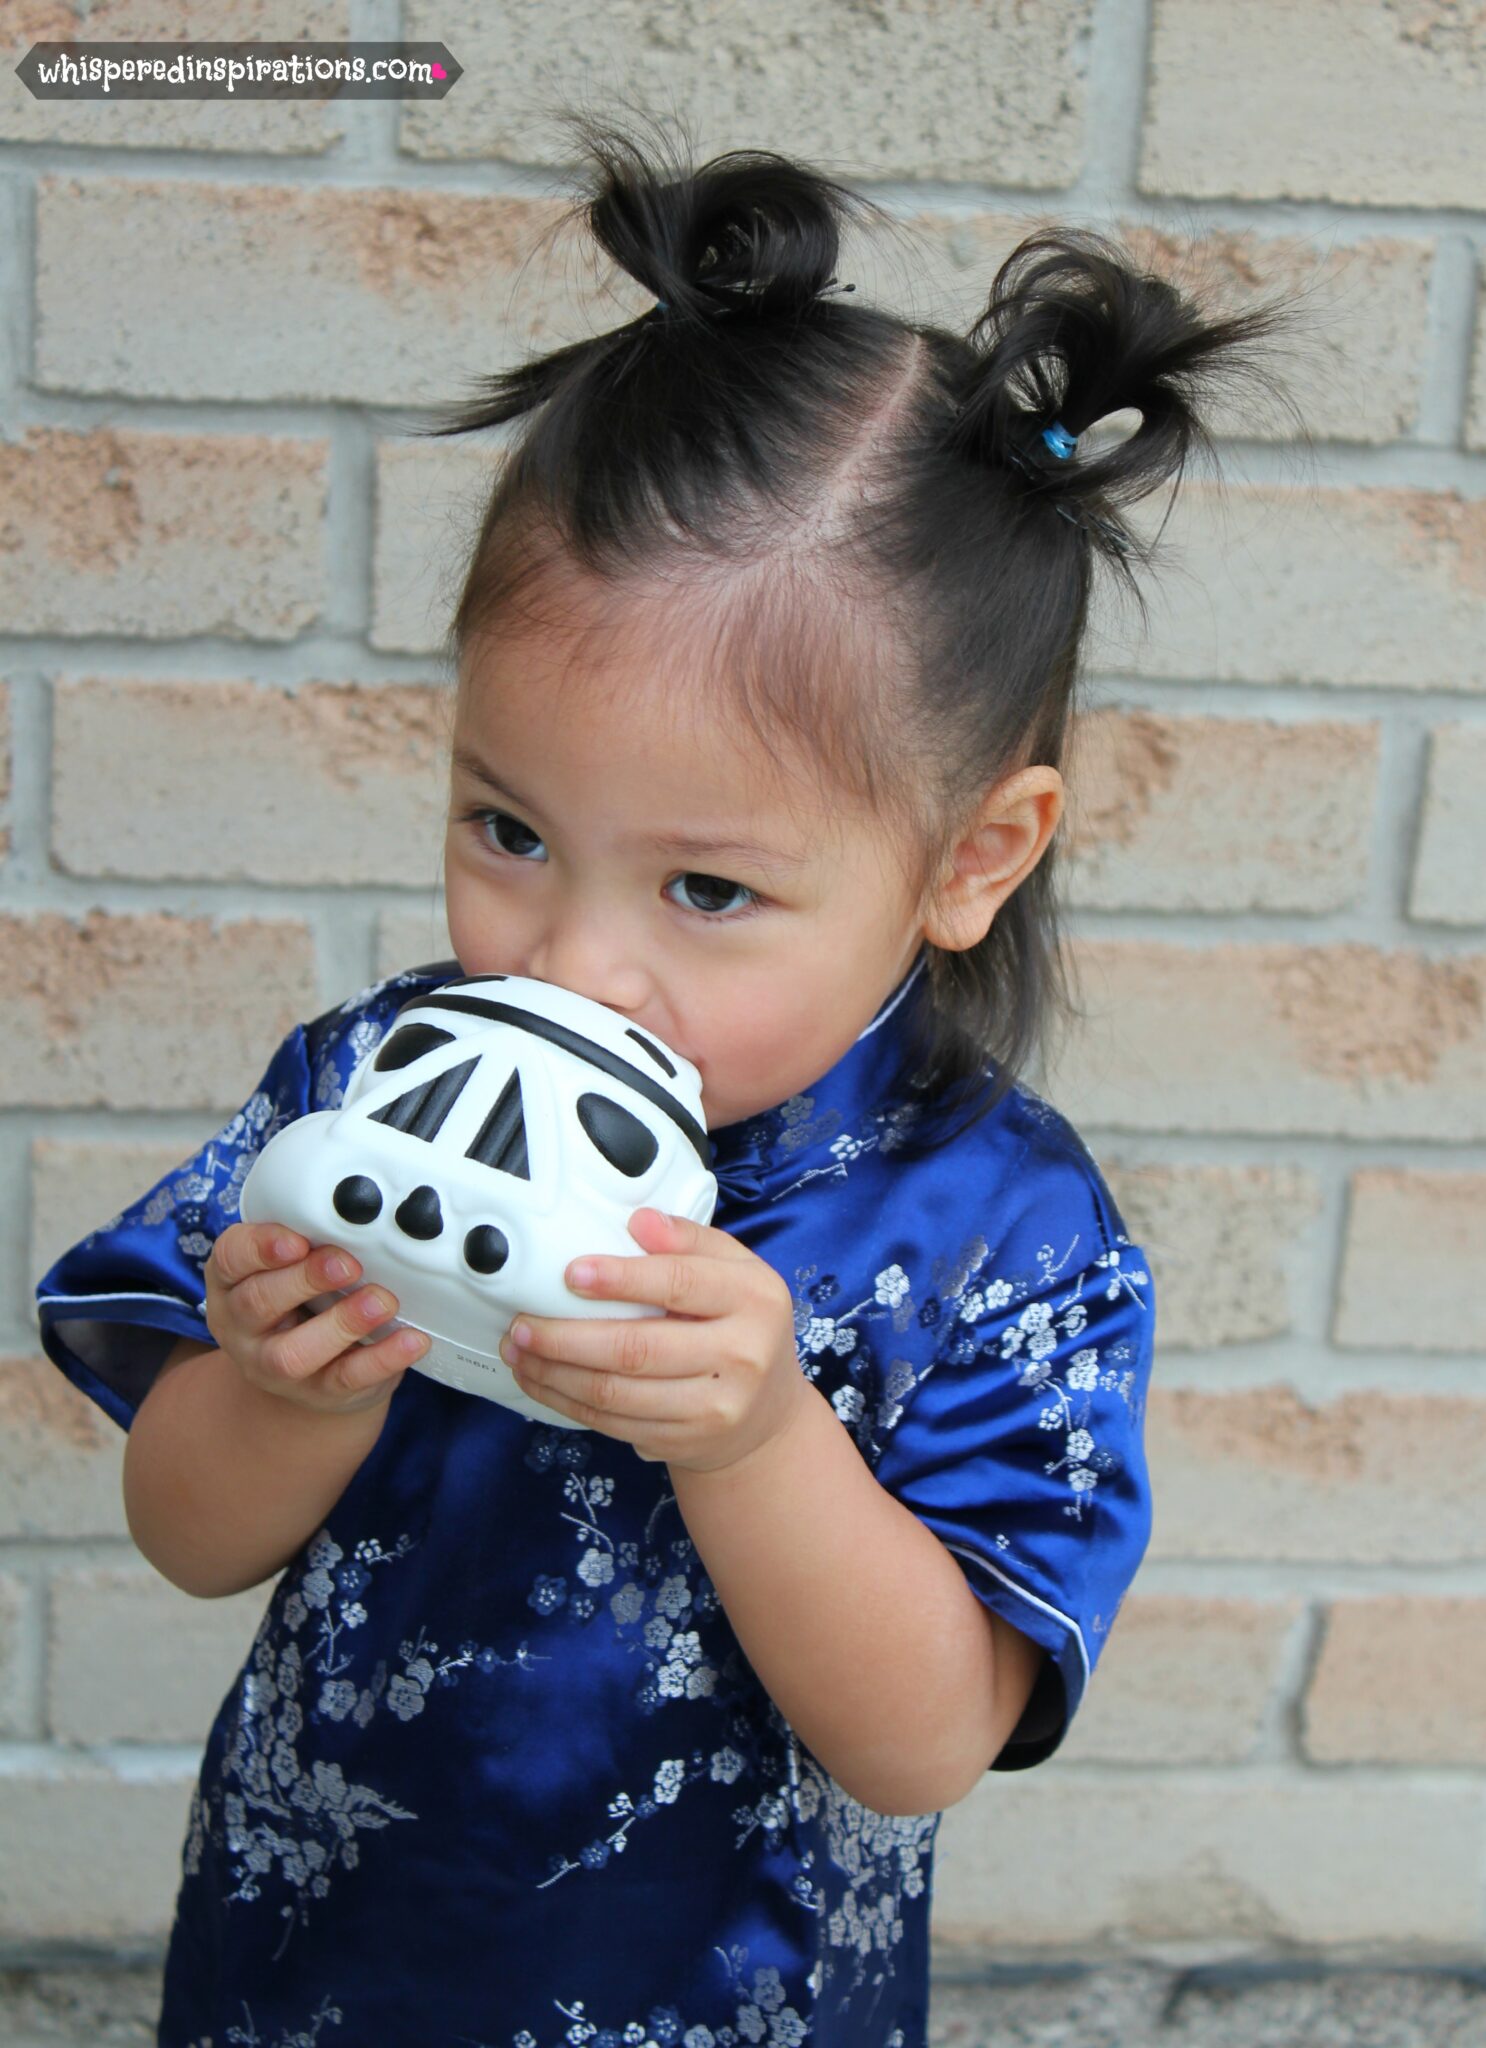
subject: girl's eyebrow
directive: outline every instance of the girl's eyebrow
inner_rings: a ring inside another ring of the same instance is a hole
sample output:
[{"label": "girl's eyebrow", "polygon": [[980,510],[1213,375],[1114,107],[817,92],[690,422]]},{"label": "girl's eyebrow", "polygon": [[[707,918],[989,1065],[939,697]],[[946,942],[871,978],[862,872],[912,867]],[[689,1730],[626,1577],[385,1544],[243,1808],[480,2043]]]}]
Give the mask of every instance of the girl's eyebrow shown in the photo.
[{"label": "girl's eyebrow", "polygon": [[[810,864],[807,855],[765,845],[755,840],[716,838],[676,833],[658,833],[640,836],[634,843],[671,853],[691,855],[724,853],[741,857],[760,867],[782,870],[802,868]],[[454,765],[476,781],[536,816],[540,816],[538,809],[508,784],[502,784],[482,760],[465,746],[455,745],[451,757]]]}]

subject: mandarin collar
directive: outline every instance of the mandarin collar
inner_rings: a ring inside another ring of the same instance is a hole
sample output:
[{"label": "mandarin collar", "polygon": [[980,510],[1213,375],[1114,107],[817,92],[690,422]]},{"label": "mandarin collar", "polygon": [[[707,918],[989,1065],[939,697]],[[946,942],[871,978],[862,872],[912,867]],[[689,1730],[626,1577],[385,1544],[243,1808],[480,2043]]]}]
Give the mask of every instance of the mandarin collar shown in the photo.
[{"label": "mandarin collar", "polygon": [[919,1007],[926,994],[926,946],[846,1052],[816,1081],[776,1107],[711,1131],[712,1167],[721,1198],[748,1202],[795,1173],[801,1160],[817,1164],[862,1110],[875,1110],[888,1100],[901,1079]]}]

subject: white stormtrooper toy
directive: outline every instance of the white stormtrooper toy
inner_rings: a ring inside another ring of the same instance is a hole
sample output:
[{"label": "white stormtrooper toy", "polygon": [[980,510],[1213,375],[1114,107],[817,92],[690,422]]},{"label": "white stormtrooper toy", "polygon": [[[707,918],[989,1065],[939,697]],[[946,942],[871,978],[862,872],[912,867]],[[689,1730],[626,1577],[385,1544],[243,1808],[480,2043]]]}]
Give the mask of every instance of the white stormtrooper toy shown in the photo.
[{"label": "white stormtrooper toy", "polygon": [[[654,1305],[574,1296],[563,1277],[570,1260],[584,1253],[644,1256],[626,1225],[635,1208],[651,1206],[707,1224],[718,1198],[696,1067],[604,1005],[536,979],[488,975],[454,980],[407,1003],[350,1078],[341,1109],[304,1115],[276,1133],[255,1161],[241,1189],[240,1213],[247,1222],[284,1222],[317,1246],[334,1242],[361,1261],[361,1284],[382,1283],[398,1297],[399,1312],[361,1342],[373,1343],[405,1324],[426,1332],[433,1341],[414,1369],[554,1427],[582,1426],[523,1392],[497,1350],[515,1315],[613,1318],[664,1314]],[[354,1289],[319,1296],[317,1310]]]}]

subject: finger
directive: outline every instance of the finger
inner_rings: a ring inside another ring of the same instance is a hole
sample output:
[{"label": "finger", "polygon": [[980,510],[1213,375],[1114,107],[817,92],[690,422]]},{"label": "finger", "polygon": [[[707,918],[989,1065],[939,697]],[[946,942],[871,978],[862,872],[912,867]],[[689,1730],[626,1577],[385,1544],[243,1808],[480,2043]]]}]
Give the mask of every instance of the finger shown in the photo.
[{"label": "finger", "polygon": [[646,1207],[633,1212],[630,1219],[631,1235],[639,1235],[635,1228],[638,1223],[647,1250],[672,1250],[684,1253],[705,1253],[719,1258],[750,1259],[757,1255],[728,1233],[710,1225],[705,1225],[688,1218]]},{"label": "finger", "polygon": [[258,1354],[262,1369],[272,1375],[301,1380],[320,1370],[397,1312],[397,1297],[382,1287],[365,1287],[312,1315],[308,1320],[273,1331],[261,1340]]},{"label": "finger", "polygon": [[298,1312],[315,1297],[353,1286],[362,1276],[362,1268],[354,1256],[339,1246],[319,1246],[290,1266],[248,1275],[231,1289],[230,1313],[252,1332],[262,1335],[298,1318]]},{"label": "finger", "polygon": [[240,1222],[229,1226],[214,1241],[208,1264],[208,1272],[214,1272],[224,1286],[232,1286],[252,1275],[273,1270],[305,1257],[310,1247],[303,1237],[286,1226],[271,1223],[253,1224]]},{"label": "finger", "polygon": [[570,1263],[563,1276],[572,1292],[584,1298],[614,1299],[653,1305],[680,1316],[713,1317],[729,1312],[739,1306],[741,1268],[732,1262],[697,1254],[657,1252],[646,1255],[586,1256]]},{"label": "finger", "polygon": [[675,1381],[638,1379],[561,1361],[534,1359],[513,1349],[506,1338],[500,1349],[524,1393],[588,1426],[632,1442],[635,1432],[652,1440],[657,1427],[687,1419],[678,1413]]},{"label": "finger", "polygon": [[[551,1365],[565,1365],[632,1378],[676,1379],[700,1374],[695,1329],[679,1324],[669,1325],[664,1317],[589,1319],[549,1319],[521,1315],[503,1340],[501,1354],[508,1364],[526,1364],[540,1371]],[[529,1338],[518,1337],[517,1330],[528,1330]]]},{"label": "finger", "polygon": [[326,1384],[350,1392],[361,1391],[407,1369],[430,1349],[430,1338],[424,1333],[408,1327],[385,1333],[375,1344],[354,1344],[326,1368]]}]

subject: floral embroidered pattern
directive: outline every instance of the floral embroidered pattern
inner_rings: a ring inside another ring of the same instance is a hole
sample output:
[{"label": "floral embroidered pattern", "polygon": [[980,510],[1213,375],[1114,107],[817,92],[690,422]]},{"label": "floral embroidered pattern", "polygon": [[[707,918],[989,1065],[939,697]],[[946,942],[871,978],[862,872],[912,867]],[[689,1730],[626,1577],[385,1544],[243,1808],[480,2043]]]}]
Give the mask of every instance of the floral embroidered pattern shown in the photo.
[{"label": "floral embroidered pattern", "polygon": [[[344,2021],[341,2009],[331,2003],[328,1996],[322,1998],[307,2027],[293,2030],[279,2029],[270,2042],[258,2032],[246,1999],[242,2001],[244,2016],[244,2025],[228,2025],[224,2039],[235,2048],[316,2048],[322,2029],[328,2024],[339,2026]],[[214,2048],[209,2037],[198,2043],[191,2044],[191,2048]]]},{"label": "floral embroidered pattern", "polygon": [[[184,1859],[186,1873],[197,1872],[208,1833],[233,1859],[228,1904],[258,1900],[263,1879],[276,1867],[296,1896],[280,1908],[286,1924],[276,1955],[282,1955],[293,1929],[307,1918],[310,1900],[327,1897],[335,1869],[355,1869],[360,1861],[359,1833],[418,1816],[371,1786],[348,1782],[339,1763],[315,1757],[307,1766],[295,1747],[308,1719],[368,1726],[380,1707],[404,1724],[421,1714],[431,1689],[456,1683],[459,1671],[472,1666],[487,1674],[511,1660],[470,1642],[443,1658],[423,1630],[400,1646],[401,1673],[380,1658],[364,1684],[347,1677],[354,1660],[340,1639],[369,1619],[362,1598],[377,1567],[397,1562],[415,1547],[405,1534],[388,1550],[374,1537],[357,1542],[351,1560],[323,1527],[281,1584],[260,1627],[239,1685],[221,1768],[220,1818],[205,1808],[199,1786],[193,1791]],[[314,1617],[313,1641],[304,1649],[293,1639]]]},{"label": "floral embroidered pattern", "polygon": [[[669,1570],[654,1535],[661,1515],[675,1503],[669,1492],[657,1499],[644,1527],[653,1548],[641,1559],[633,1544],[613,1544],[598,1519],[614,1500],[615,1481],[585,1469],[605,1440],[595,1434],[542,1428],[525,1461],[536,1468],[555,1463],[564,1469],[565,1516],[585,1546],[575,1574],[583,1585],[612,1583],[616,1565],[631,1574],[610,1596],[609,1609],[618,1630],[638,1627],[645,1657],[635,1699],[642,1712],[654,1712],[667,1700],[706,1699],[728,1717],[729,1737],[709,1753],[699,1749],[660,1761],[650,1785],[636,1796],[617,1788],[606,1803],[609,1825],[577,1853],[554,1857],[542,1890],[574,1871],[599,1871],[625,1849],[631,1828],[674,1806],[688,1785],[705,1780],[754,1788],[733,1812],[735,1853],[758,1832],[773,1856],[797,1825],[811,1839],[823,1818],[826,1861],[814,1878],[815,1851],[805,1849],[795,1896],[824,1930],[817,1988],[838,1978],[842,1967],[828,1952],[840,1948],[853,1956],[851,1983],[841,1988],[843,2003],[865,1980],[868,1957],[888,1951],[902,1938],[901,1899],[920,1896],[939,1816],[880,1815],[851,1798],[803,1747],[758,1683],[739,1685],[741,1661],[715,1592],[684,1533],[668,1546],[675,1568]],[[873,1301],[900,1310],[909,1293],[900,1268],[880,1275]],[[566,1583],[547,1575],[533,1589],[532,1601],[552,1613],[566,1605]],[[871,1978],[876,1990],[892,1979],[891,1965]],[[591,1619],[594,1603],[580,1595],[580,1620]],[[765,2039],[740,2021],[740,2040]]]},{"label": "floral embroidered pattern", "polygon": [[951,1362],[972,1362],[995,1339],[1000,1359],[1015,1363],[1018,1386],[1051,1397],[1037,1415],[1040,1429],[1064,1432],[1063,1456],[1044,1462],[1044,1473],[1065,1472],[1074,1500],[1064,1505],[1063,1514],[1081,1520],[1102,1475],[1113,1475],[1123,1468],[1121,1455],[1098,1444],[1092,1424],[1095,1392],[1115,1393],[1130,1409],[1135,1401],[1135,1371],[1127,1363],[1132,1349],[1123,1339],[1107,1347],[1108,1363],[1101,1364],[1101,1347],[1091,1343],[1073,1351],[1060,1376],[1052,1363],[1060,1348],[1084,1335],[1089,1319],[1083,1296],[1089,1274],[1106,1274],[1105,1297],[1115,1301],[1123,1291],[1144,1311],[1149,1275],[1136,1260],[1123,1266],[1120,1259],[1133,1248],[1122,1234],[1116,1245],[1095,1257],[1059,1295],[1058,1280],[1068,1267],[1079,1241],[1076,1235],[1059,1259],[1050,1243],[1039,1247],[1035,1296],[1010,1317],[1000,1314],[1024,1299],[1033,1283],[998,1279],[971,1285],[988,1251],[983,1238],[971,1239],[962,1251],[947,1291],[958,1303],[956,1329],[946,1355]]},{"label": "floral embroidered pattern", "polygon": [[[511,2037],[510,2048],[569,2048],[569,2044],[583,2044],[583,2048],[801,2048],[813,2031],[810,2020],[788,2001],[788,1990],[778,1969],[771,1965],[756,1965],[748,1981],[749,1948],[741,1944],[713,1948],[727,1972],[730,1990],[737,2001],[734,2022],[714,2028],[704,2023],[688,2024],[676,2005],[653,2007],[643,2019],[631,2019],[621,2027],[601,2026],[586,2016],[584,2000],[553,1998],[552,2004],[566,2023],[560,2037],[545,2043],[525,2027]],[[884,2048],[904,2048],[904,2031],[896,2026],[887,2037]],[[470,2048],[486,2048],[484,2043],[473,2043]]]}]

